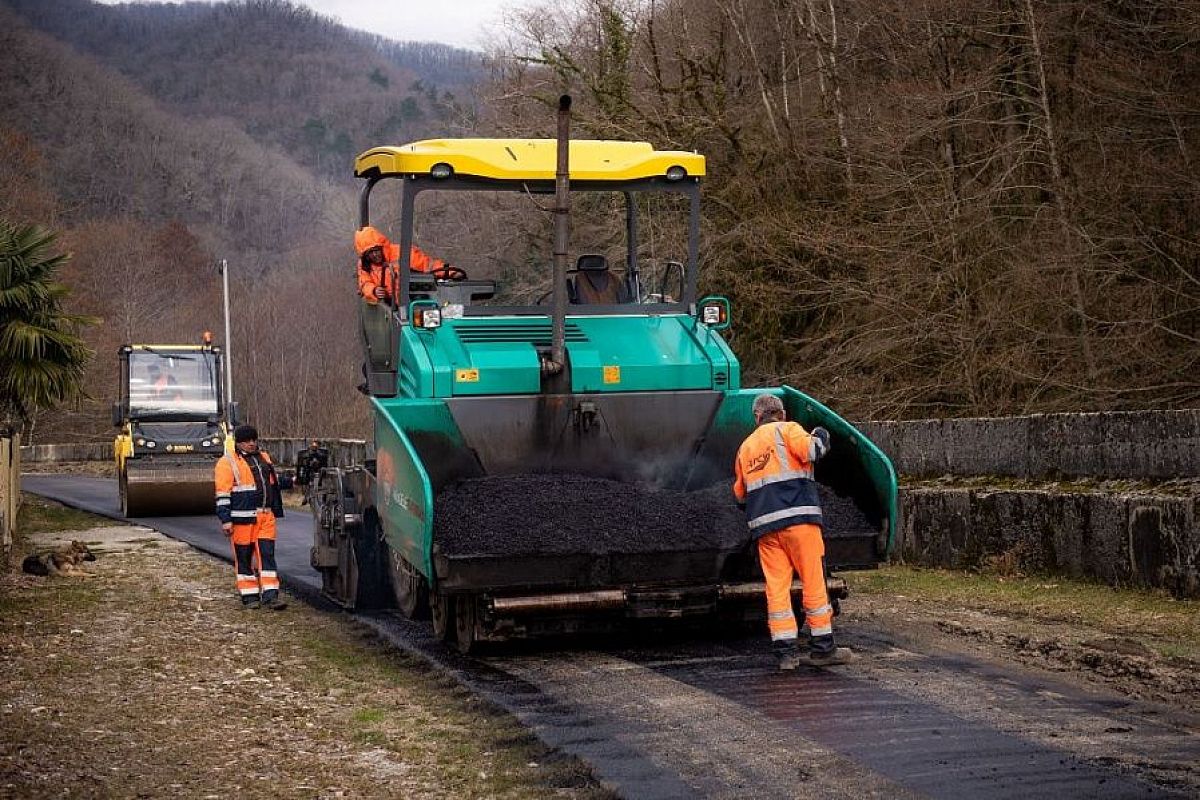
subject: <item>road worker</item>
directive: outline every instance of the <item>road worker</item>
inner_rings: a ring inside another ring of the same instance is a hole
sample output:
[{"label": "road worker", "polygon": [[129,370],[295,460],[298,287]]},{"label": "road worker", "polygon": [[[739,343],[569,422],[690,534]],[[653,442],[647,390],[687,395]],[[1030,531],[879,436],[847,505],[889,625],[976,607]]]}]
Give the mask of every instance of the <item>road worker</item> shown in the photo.
[{"label": "road worker", "polygon": [[149,388],[151,398],[156,402],[182,401],[183,397],[177,381],[174,376],[164,372],[155,364],[150,364],[148,368]]},{"label": "road worker", "polygon": [[782,401],[774,394],[764,393],[756,397],[751,410],[757,427],[739,448],[735,463],[734,495],[745,507],[751,533],[757,540],[759,558],[765,578],[769,633],[781,669],[795,669],[803,659],[797,645],[798,625],[792,606],[790,590],[794,574],[798,574],[803,585],[802,602],[810,632],[808,661],[814,665],[844,664],[852,658],[851,650],[835,646],[832,628],[833,612],[826,589],[820,500],[813,466],[829,450],[830,438],[825,428],[817,427],[810,433],[795,422],[787,421]]},{"label": "road worker", "polygon": [[[394,302],[396,293],[393,285],[397,275],[400,251],[399,245],[393,243],[374,227],[366,226],[355,232],[355,249],[359,256],[358,283],[360,292],[368,303],[375,304],[382,300],[390,303]],[[452,278],[457,280],[462,271],[436,258],[431,257],[413,244],[410,250],[410,269],[416,272],[429,273],[439,278]]]},{"label": "road worker", "polygon": [[220,458],[215,467],[216,512],[225,535],[230,538],[233,547],[237,589],[244,608],[266,607],[281,611],[287,605],[281,596],[275,556],[276,519],[283,516],[281,489],[291,488],[291,477],[277,475],[268,453],[259,449],[257,429],[249,425],[240,425],[234,431],[235,451]]}]

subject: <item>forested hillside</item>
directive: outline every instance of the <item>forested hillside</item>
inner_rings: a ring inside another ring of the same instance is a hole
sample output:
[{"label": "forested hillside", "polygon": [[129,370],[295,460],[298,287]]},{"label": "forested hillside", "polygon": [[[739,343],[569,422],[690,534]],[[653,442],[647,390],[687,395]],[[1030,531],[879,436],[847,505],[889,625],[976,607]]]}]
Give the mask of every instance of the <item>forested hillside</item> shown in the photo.
[{"label": "forested hillside", "polygon": [[433,43],[393,42],[368,33],[348,30],[330,19],[287,0],[253,0],[217,4],[197,3],[106,6],[83,0],[1,0],[19,12],[29,23],[117,70],[172,111],[194,119],[229,118],[260,142],[283,148],[297,163],[332,178],[346,178],[352,157],[381,141],[400,142],[463,131],[472,124],[468,88],[479,75],[480,55]]},{"label": "forested hillside", "polygon": [[[364,435],[350,241],[356,218],[352,155],[373,144],[447,135],[551,135],[554,99],[565,90],[576,96],[575,135],[638,139],[706,154],[702,284],[734,298],[733,340],[749,383],[791,382],[854,418],[1190,406],[1200,400],[1200,2],[977,0],[887,4],[865,0],[590,0],[530,9],[486,57],[430,43],[402,43],[351,30],[284,0],[212,4],[99,6],[84,0],[0,0],[0,216],[54,226],[75,256],[66,276],[74,292],[73,309],[105,320],[87,335],[98,352],[83,407],[38,420],[37,438],[104,439],[115,379],[114,348],[124,340],[191,340],[205,327],[221,331],[216,259],[230,259],[235,307],[235,391],[252,418],[272,434]],[[499,255],[505,230],[464,223],[434,248],[456,261],[476,252],[514,275],[522,262]]]},{"label": "forested hillside", "polygon": [[[14,110],[0,118],[0,217],[50,226],[63,232],[63,248],[75,254],[63,277],[72,289],[71,310],[102,318],[86,336],[97,354],[87,376],[88,402],[38,419],[35,437],[73,440],[108,437],[108,406],[116,394],[116,348],[125,341],[196,341],[204,328],[221,332],[220,280],[214,266],[220,257],[231,263],[234,324],[236,393],[250,415],[272,432],[300,434],[317,429],[347,435],[363,433],[362,407],[352,390],[358,375],[356,343],[352,337],[315,337],[321,319],[353,320],[356,310],[348,240],[354,224],[353,182],[348,176],[335,186],[291,159],[290,155],[252,138],[233,119],[183,117],[145,95],[134,83],[30,27],[0,5],[0,108]],[[295,375],[322,374],[309,390],[297,392]]]},{"label": "forested hillside", "polygon": [[659,145],[701,150],[709,158],[704,231],[705,286],[735,298],[735,347],[755,380],[792,382],[855,417],[928,416],[1195,405],[1200,399],[1200,8],[1196,0],[942,0],[896,3],[860,0],[659,0],[655,3],[591,0],[575,12],[551,3],[529,12],[510,46],[502,71],[492,108],[506,131],[550,130],[546,104],[566,88],[577,97],[581,135],[645,138]]}]

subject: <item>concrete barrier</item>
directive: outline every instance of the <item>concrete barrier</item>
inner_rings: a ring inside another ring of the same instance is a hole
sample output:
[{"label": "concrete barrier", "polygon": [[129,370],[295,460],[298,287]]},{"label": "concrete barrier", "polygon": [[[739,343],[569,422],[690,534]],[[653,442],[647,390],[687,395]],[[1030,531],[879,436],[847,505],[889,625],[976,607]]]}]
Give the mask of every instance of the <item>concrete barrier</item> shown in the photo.
[{"label": "concrete barrier", "polygon": [[1180,597],[1200,598],[1200,498],[1194,496],[1022,490],[911,488],[901,492],[902,534],[899,551],[905,561],[934,566],[968,569],[983,567],[1094,579],[1115,585],[1163,588]]},{"label": "concrete barrier", "polygon": [[[33,445],[21,447],[21,461],[25,463],[52,463],[70,461],[107,461],[113,459],[113,441],[105,442]],[[353,463],[361,463],[368,455],[367,443],[363,440],[351,439],[319,439],[323,445],[329,448],[331,465],[344,466]],[[307,448],[310,439],[290,438],[265,438],[260,441],[261,446],[269,452],[274,462],[284,466],[294,465],[297,453]]]},{"label": "concrete barrier", "polygon": [[993,475],[1038,480],[1074,477],[1165,479],[1200,477],[1200,409],[1184,410],[1035,415],[1019,417],[864,422],[855,424],[888,455],[899,473],[916,477],[944,475]]},{"label": "concrete barrier", "polygon": [[49,463],[69,461],[100,461],[113,459],[113,441],[106,442],[27,445],[21,447],[21,461],[27,464],[36,463]]}]

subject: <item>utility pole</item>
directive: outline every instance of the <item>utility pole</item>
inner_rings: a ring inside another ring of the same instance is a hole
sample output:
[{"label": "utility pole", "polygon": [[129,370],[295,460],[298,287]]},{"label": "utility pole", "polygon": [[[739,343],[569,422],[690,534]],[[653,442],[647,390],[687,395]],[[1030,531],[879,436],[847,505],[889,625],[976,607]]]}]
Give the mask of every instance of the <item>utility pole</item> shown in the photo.
[{"label": "utility pole", "polygon": [[226,259],[221,259],[218,269],[223,279],[223,294],[225,339],[224,343],[226,386],[226,404],[233,402],[231,341],[230,326],[228,265]]},{"label": "utility pole", "polygon": [[552,344],[550,364],[551,374],[558,374],[564,371],[566,363],[565,338],[565,319],[567,300],[566,276],[568,256],[569,230],[569,161],[571,96],[565,94],[560,97],[557,115],[556,168],[554,222],[554,249],[552,295]]}]

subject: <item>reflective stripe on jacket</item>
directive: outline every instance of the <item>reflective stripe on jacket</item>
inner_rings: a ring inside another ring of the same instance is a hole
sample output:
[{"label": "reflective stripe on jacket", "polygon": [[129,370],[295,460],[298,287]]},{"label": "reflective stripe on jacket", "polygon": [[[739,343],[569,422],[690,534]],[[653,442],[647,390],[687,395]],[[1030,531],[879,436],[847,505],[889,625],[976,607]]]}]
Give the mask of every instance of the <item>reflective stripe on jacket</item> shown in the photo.
[{"label": "reflective stripe on jacket", "polygon": [[[268,454],[260,450],[257,469],[247,458],[237,453],[227,453],[217,461],[214,476],[216,495],[216,513],[221,523],[250,524],[254,522],[260,509],[272,511],[275,517],[283,517],[282,499],[279,482]],[[266,501],[261,487],[268,487]]]},{"label": "reflective stripe on jacket", "polygon": [[813,475],[814,464],[826,451],[826,445],[795,422],[781,421],[762,424],[741,444],[735,462],[734,495],[746,505],[748,524],[754,538],[798,524],[823,524],[818,488]]}]

